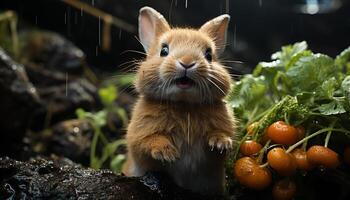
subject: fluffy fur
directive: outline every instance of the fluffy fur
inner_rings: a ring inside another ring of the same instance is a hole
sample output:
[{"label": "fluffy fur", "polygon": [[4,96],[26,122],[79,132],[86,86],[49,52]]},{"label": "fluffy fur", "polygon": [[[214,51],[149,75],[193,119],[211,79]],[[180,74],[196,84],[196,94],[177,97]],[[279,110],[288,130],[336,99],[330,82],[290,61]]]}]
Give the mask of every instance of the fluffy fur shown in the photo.
[{"label": "fluffy fur", "polygon": [[[149,171],[163,171],[169,174],[179,186],[203,193],[222,193],[224,189],[224,162],[226,153],[232,146],[232,140],[235,130],[233,115],[227,107],[223,99],[229,91],[231,81],[228,71],[218,62],[217,53],[222,49],[229,17],[221,16],[206,23],[198,30],[193,29],[171,28],[160,14],[151,8],[143,8],[140,12],[140,37],[147,53],[147,58],[139,65],[135,86],[140,95],[134,108],[126,136],[128,147],[128,154],[127,161],[123,168],[123,172],[128,176],[140,176]],[[190,88],[182,89],[177,86],[176,80],[185,76],[192,80],[193,84]],[[169,55],[163,57],[159,55],[163,44],[167,44],[169,48]],[[195,65],[187,70],[182,67],[179,62],[187,64],[195,63]],[[205,54],[208,49],[212,49],[212,60],[206,59]]]}]

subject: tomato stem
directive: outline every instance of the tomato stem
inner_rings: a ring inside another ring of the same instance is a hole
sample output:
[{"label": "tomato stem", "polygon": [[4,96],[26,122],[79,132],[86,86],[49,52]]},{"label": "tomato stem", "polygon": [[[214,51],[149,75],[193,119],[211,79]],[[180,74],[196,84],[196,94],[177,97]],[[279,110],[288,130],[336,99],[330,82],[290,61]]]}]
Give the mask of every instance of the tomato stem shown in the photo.
[{"label": "tomato stem", "polygon": [[324,147],[328,147],[328,145],[332,132],[333,131],[328,131],[327,135],[326,135]]},{"label": "tomato stem", "polygon": [[[308,140],[307,140],[303,142],[302,148],[305,152],[306,151],[307,143],[308,145]],[[309,136],[310,132],[309,128],[311,127],[309,127],[306,131],[305,136],[305,137]]]},{"label": "tomato stem", "polygon": [[350,131],[348,131],[344,129],[336,129],[328,127],[317,131],[314,133],[304,138],[298,142],[291,146],[287,149],[286,153],[289,153],[299,146],[299,145],[308,140],[311,138],[323,133],[331,131],[343,132],[344,133],[350,134]]},{"label": "tomato stem", "polygon": [[[326,136],[325,141],[324,147],[328,147],[328,145],[332,132],[333,131],[329,130]],[[332,129],[334,127],[335,121],[333,121],[330,126]]]},{"label": "tomato stem", "polygon": [[290,125],[289,120],[287,114],[288,113],[284,113],[284,119],[286,124],[289,125]]},{"label": "tomato stem", "polygon": [[257,162],[260,163],[262,162],[263,156],[265,153],[267,149],[268,148],[271,141],[272,140],[268,140],[264,146],[260,151],[257,159]]},{"label": "tomato stem", "polygon": [[263,168],[268,166],[268,162],[265,163],[261,165],[258,166],[261,168]]}]

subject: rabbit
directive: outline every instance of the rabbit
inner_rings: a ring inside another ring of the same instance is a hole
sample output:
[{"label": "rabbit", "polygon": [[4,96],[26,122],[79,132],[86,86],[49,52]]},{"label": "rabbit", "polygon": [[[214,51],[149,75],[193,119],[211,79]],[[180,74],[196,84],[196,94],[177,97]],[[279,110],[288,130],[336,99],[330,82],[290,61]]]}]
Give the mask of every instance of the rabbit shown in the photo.
[{"label": "rabbit", "polygon": [[132,116],[127,129],[126,139],[128,152],[127,159],[122,171],[127,176],[141,176],[150,171],[159,171],[167,174],[181,187],[203,194],[223,194],[225,190],[225,170],[224,165],[227,153],[232,147],[235,134],[236,121],[231,109],[227,107],[224,98],[229,92],[232,82],[230,75],[223,65],[219,63],[218,57],[223,51],[226,44],[226,34],[230,16],[225,14],[208,21],[198,29],[184,28],[171,28],[164,17],[151,7],[142,7],[139,14],[139,39],[147,55],[144,61],[139,64],[136,75],[135,88],[139,95],[132,112]]}]

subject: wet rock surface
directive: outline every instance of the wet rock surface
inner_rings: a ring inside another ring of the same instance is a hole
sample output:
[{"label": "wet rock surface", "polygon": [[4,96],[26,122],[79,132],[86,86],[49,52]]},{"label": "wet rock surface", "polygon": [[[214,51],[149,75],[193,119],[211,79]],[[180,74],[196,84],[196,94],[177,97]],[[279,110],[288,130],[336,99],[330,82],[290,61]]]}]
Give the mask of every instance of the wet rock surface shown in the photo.
[{"label": "wet rock surface", "polygon": [[0,124],[2,136],[2,140],[7,142],[4,144],[0,145],[0,155],[13,155],[16,153],[14,149],[18,150],[16,144],[20,143],[23,136],[33,115],[33,111],[41,107],[39,97],[35,88],[29,80],[23,66],[17,63],[10,58],[2,48],[0,48]]},{"label": "wet rock surface", "polygon": [[93,130],[89,123],[83,120],[74,119],[72,120],[67,120],[59,123],[52,128],[52,132],[45,142],[47,146],[46,151],[57,155],[66,157],[76,162],[80,163],[84,165],[88,165],[89,161],[89,157],[91,141],[93,134]]},{"label": "wet rock surface", "polygon": [[119,200],[130,199],[140,200],[155,199],[222,199],[222,197],[206,197],[198,195],[182,189],[170,182],[168,178],[163,178],[163,175],[151,173],[141,178],[130,178],[123,176],[113,174],[111,171],[105,170],[84,169],[77,165],[66,159],[44,160],[46,159],[35,159],[28,162],[21,162],[6,158],[0,158],[0,189],[1,199],[121,199]]},{"label": "wet rock surface", "polygon": [[96,104],[97,98],[97,88],[85,79],[74,79],[61,84],[49,86],[50,85],[42,86],[37,85],[38,92],[43,101],[46,106],[47,114],[50,115],[53,122],[61,121],[61,120],[75,117],[75,110],[78,108],[82,108],[88,110],[93,109]]},{"label": "wet rock surface", "polygon": [[63,72],[74,73],[81,73],[83,69],[82,65],[85,61],[85,55],[82,50],[77,47],[71,42],[62,36],[56,33],[48,31],[27,31],[20,34],[21,39],[24,43],[22,53],[22,59],[26,61],[23,62],[30,62],[45,66],[46,69],[55,70]]}]

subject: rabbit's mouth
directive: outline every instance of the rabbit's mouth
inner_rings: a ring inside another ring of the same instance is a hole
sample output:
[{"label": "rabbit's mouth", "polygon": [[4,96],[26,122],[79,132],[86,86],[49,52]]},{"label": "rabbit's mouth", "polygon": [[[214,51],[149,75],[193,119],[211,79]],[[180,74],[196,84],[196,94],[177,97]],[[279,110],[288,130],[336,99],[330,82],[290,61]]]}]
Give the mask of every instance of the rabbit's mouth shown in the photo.
[{"label": "rabbit's mouth", "polygon": [[175,83],[178,88],[183,89],[188,89],[192,87],[195,83],[193,80],[185,76],[180,78],[179,78],[175,80]]}]

